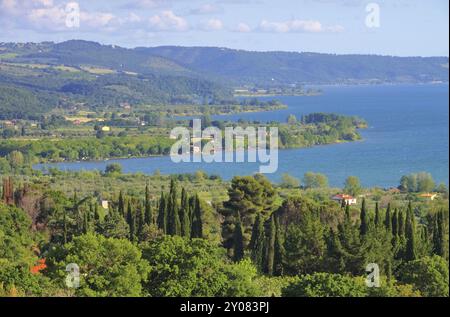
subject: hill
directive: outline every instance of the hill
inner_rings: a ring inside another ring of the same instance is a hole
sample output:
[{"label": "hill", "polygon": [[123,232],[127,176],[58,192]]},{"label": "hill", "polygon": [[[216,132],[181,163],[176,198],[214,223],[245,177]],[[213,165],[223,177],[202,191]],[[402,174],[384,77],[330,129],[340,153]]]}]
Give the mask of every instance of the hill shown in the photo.
[{"label": "hill", "polygon": [[221,48],[191,47],[162,47],[129,49],[111,45],[103,45],[93,42],[74,40],[60,43],[47,42],[39,43],[0,43],[0,119],[36,117],[58,107],[70,107],[81,104],[91,109],[120,105],[124,103],[143,105],[198,104],[231,101],[233,89],[240,87],[283,87],[310,84],[352,84],[448,82],[448,57],[402,57],[359,55],[339,55],[308,53],[270,52],[253,52]]}]

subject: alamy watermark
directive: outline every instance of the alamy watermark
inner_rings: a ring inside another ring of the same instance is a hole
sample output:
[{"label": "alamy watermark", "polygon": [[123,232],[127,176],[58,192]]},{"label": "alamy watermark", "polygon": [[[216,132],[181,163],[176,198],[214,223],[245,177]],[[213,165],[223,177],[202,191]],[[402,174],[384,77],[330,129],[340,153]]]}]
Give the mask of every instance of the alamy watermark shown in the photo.
[{"label": "alamy watermark", "polygon": [[[253,163],[260,162],[259,172],[265,174],[275,173],[278,169],[278,127],[257,127],[249,126],[244,128],[240,127],[226,127],[223,131],[216,127],[208,127],[202,130],[201,120],[193,119],[192,134],[187,127],[177,127],[172,130],[170,137],[177,140],[172,147],[170,155],[172,162],[177,163],[185,162],[226,163],[241,163],[246,162]],[[245,140],[247,140],[247,146],[245,146]]]},{"label": "alamy watermark", "polygon": [[369,263],[366,267],[366,272],[367,274],[365,282],[367,287],[372,288],[374,287],[379,288],[380,286],[380,270],[378,264],[374,263]]},{"label": "alamy watermark", "polygon": [[80,287],[80,270],[78,265],[74,263],[71,263],[66,266],[66,272],[69,272],[66,276],[65,282],[67,287],[70,288],[75,288],[75,289]]},{"label": "alamy watermark", "polygon": [[367,14],[366,16],[365,23],[366,27],[371,28],[380,28],[381,25],[380,20],[381,17],[380,12],[380,5],[377,3],[370,3],[366,5],[366,10]]},{"label": "alamy watermark", "polygon": [[65,24],[67,28],[79,28],[80,26],[80,16],[81,16],[79,3],[75,2],[71,2],[66,4],[65,11],[66,15]]}]

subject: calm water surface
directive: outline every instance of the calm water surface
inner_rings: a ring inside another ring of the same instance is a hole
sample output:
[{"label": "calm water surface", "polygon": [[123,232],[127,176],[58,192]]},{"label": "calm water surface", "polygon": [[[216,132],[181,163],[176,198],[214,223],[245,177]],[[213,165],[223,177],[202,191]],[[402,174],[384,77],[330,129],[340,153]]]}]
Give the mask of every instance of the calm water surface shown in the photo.
[{"label": "calm water surface", "polygon": [[[328,175],[331,186],[341,186],[348,175],[359,176],[364,186],[379,186],[384,187],[397,186],[402,175],[414,172],[426,171],[431,173],[437,182],[449,183],[449,84],[441,85],[411,85],[340,87],[323,87],[324,95],[311,97],[276,97],[282,102],[288,105],[290,109],[259,113],[252,113],[224,116],[215,116],[216,119],[237,120],[280,121],[285,122],[289,114],[293,114],[300,118],[302,114],[317,112],[326,112],[360,116],[369,123],[369,128],[361,131],[364,141],[302,149],[282,150],[279,154],[279,168],[277,173],[266,175],[273,180],[278,182],[284,172],[300,178],[308,171],[320,172]],[[124,172],[129,173],[141,172],[151,174],[157,170],[164,174],[181,173],[192,173],[199,169],[203,170],[210,174],[217,174],[228,180],[237,175],[249,175],[258,171],[260,165],[245,163],[186,163],[178,164],[172,163],[169,157],[112,160],[105,162],[90,162],[50,164],[35,166],[41,168],[57,166],[60,170],[89,170],[96,169],[103,170],[110,162],[119,162],[123,167]]]}]

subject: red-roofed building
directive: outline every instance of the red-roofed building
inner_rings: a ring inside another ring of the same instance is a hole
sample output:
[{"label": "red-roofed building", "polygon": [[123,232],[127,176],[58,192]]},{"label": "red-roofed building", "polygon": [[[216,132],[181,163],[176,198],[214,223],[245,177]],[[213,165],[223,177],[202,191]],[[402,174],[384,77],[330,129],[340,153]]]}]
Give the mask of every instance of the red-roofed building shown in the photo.
[{"label": "red-roofed building", "polygon": [[339,194],[332,197],[332,200],[337,201],[340,203],[342,203],[342,201],[346,201],[344,202],[348,205],[356,205],[357,203],[357,199],[350,195],[343,194]]}]

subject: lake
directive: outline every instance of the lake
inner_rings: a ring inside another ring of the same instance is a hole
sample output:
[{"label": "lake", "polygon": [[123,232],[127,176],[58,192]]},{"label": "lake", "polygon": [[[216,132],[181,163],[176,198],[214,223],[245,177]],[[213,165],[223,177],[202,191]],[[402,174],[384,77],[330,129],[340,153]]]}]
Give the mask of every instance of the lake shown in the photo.
[{"label": "lake", "polygon": [[[299,119],[303,113],[324,112],[359,116],[368,122],[369,128],[361,131],[364,140],[356,142],[313,147],[314,148],[283,150],[279,152],[279,168],[277,173],[267,175],[272,181],[279,181],[284,172],[301,179],[306,171],[322,172],[328,176],[331,186],[342,186],[346,178],[351,175],[358,176],[364,186],[373,186],[388,187],[397,186],[402,175],[423,171],[431,173],[437,183],[443,182],[449,184],[449,84],[435,85],[391,85],[369,86],[331,86],[321,87],[323,94],[319,96],[288,96],[265,98],[260,99],[277,99],[288,105],[289,109],[258,113],[249,113],[221,116],[214,116],[214,119],[237,120],[280,121],[285,122],[289,114],[295,114]],[[35,168],[56,167],[62,170],[104,170],[107,164],[117,162],[121,164],[125,173],[134,173],[139,172],[151,174],[158,170],[163,174],[184,173],[192,173],[200,169],[210,174],[216,174],[228,180],[237,175],[250,175],[258,171],[259,163],[182,163],[178,164],[172,163],[170,157],[156,157],[154,158],[138,158],[97,162],[60,163],[40,165]]]}]

